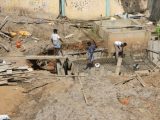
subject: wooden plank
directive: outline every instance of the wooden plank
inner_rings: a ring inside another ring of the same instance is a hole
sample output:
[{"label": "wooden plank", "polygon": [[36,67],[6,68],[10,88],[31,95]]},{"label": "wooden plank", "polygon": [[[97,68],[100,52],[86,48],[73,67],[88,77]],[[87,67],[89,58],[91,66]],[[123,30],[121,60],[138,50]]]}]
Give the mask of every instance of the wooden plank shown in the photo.
[{"label": "wooden plank", "polygon": [[130,78],[126,80],[124,80],[114,84],[115,85],[122,84],[126,84],[126,83],[131,81],[135,79],[136,78]]},{"label": "wooden plank", "polygon": [[3,21],[0,26],[0,30],[2,30],[2,29],[8,21],[9,20],[7,20],[9,16],[8,17],[7,15]]},{"label": "wooden plank", "polygon": [[25,71],[27,72],[15,72],[11,74],[7,74],[7,73],[0,74],[0,76],[5,76],[10,75],[23,74],[29,73],[29,71]]},{"label": "wooden plank", "polygon": [[45,60],[50,59],[66,59],[66,57],[62,56],[39,56],[35,55],[31,55],[29,56],[11,56],[1,57],[1,59],[7,59],[11,58],[18,59],[19,58],[20,59],[33,60],[41,60],[44,59],[42,60],[47,59]]},{"label": "wooden plank", "polygon": [[141,71],[136,71],[134,72],[142,76],[145,75],[143,76],[147,75],[146,76],[150,74],[150,70],[139,70]]},{"label": "wooden plank", "polygon": [[119,75],[121,67],[122,62],[122,58],[120,57],[118,57],[117,66],[116,67],[115,74],[118,75]]},{"label": "wooden plank", "polygon": [[138,80],[143,87],[147,86],[146,85],[142,78],[141,78],[139,74],[135,73],[136,75],[137,80]]},{"label": "wooden plank", "polygon": [[137,25],[124,26],[120,27],[109,27],[103,25],[102,27],[108,27],[106,29],[116,29],[129,28],[141,28],[142,30],[143,26]]},{"label": "wooden plank", "polygon": [[57,75],[54,77],[85,77],[87,76],[81,75]]},{"label": "wooden plank", "polygon": [[[33,60],[47,60],[52,59],[50,60],[59,59],[66,59],[68,56],[42,56],[33,55],[29,56],[11,56],[1,57],[1,59],[11,59],[9,58],[16,59],[20,59]],[[69,56],[69,57],[70,60],[85,60],[88,58],[76,58]],[[94,59],[107,58],[105,57],[97,57]]]},{"label": "wooden plank", "polygon": [[78,77],[79,82],[81,86],[81,89],[85,103],[88,105],[89,105],[88,100],[85,93],[84,92],[83,84],[80,78]]},{"label": "wooden plank", "polygon": [[1,43],[0,42],[0,46],[2,46],[8,53],[10,51],[8,47],[5,45]]},{"label": "wooden plank", "polygon": [[0,81],[0,86],[8,85],[8,81]]},{"label": "wooden plank", "polygon": [[49,84],[54,82],[49,82],[51,83],[46,83],[35,87],[23,92],[24,93],[30,93],[30,92],[39,88],[44,87]]},{"label": "wooden plank", "polygon": [[0,36],[7,38],[8,38],[10,41],[11,37],[7,35],[0,31]]},{"label": "wooden plank", "polygon": [[[69,53],[66,55],[75,55],[86,54],[88,52],[86,51],[81,51],[83,52],[77,52]],[[94,53],[101,52],[106,52],[107,49],[105,48],[99,48],[95,50]]]}]

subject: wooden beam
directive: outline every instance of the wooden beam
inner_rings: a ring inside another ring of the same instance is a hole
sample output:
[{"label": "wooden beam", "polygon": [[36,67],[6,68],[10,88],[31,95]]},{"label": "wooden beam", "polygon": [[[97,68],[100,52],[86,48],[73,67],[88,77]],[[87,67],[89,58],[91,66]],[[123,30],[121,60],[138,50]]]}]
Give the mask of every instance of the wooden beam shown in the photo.
[{"label": "wooden beam", "polygon": [[12,38],[1,31],[0,32],[0,36],[1,36],[8,39],[9,40]]},{"label": "wooden beam", "polygon": [[81,75],[57,75],[54,77],[85,77],[87,76]]},{"label": "wooden beam", "polygon": [[7,15],[3,21],[0,26],[0,30],[2,30],[2,29],[8,21],[9,20],[7,20],[9,16],[8,17]]},{"label": "wooden beam", "polygon": [[82,84],[81,78],[78,77],[79,82],[81,87],[81,89],[85,103],[88,105],[89,105],[87,97],[84,91],[83,82]]},{"label": "wooden beam", "polygon": [[114,84],[114,85],[123,84],[124,84],[131,81],[132,80],[136,79],[134,78],[130,78],[126,80],[124,80],[119,82]]},{"label": "wooden beam", "polygon": [[[83,52],[77,52],[69,53],[66,55],[75,55],[86,54],[88,52],[86,51],[81,51]],[[100,52],[104,52],[108,49],[104,48],[100,48],[98,49],[97,49],[93,52],[95,53]]]},{"label": "wooden beam", "polygon": [[122,58],[120,57],[118,57],[118,59],[116,69],[115,74],[118,75],[119,75],[121,67],[122,62]]},{"label": "wooden beam", "polygon": [[146,85],[142,78],[141,78],[139,74],[135,73],[137,79],[144,88]]},{"label": "wooden beam", "polygon": [[1,43],[0,42],[0,46],[2,46],[8,53],[10,51],[8,47],[5,45]]},{"label": "wooden beam", "polygon": [[66,59],[66,57],[62,56],[42,56],[34,55],[31,55],[27,56],[11,56],[1,57],[1,59],[5,59],[9,58],[7,59],[12,58],[19,59],[17,58],[22,59],[31,60],[35,60],[40,59],[38,60],[47,59]]},{"label": "wooden beam", "polygon": [[[32,55],[28,56],[11,56],[1,57],[1,59],[11,59],[9,58],[16,59],[20,59],[33,60],[46,60],[53,59],[51,60],[56,59],[66,59],[68,57],[71,61],[80,60],[87,60],[87,58],[76,58],[69,56],[43,56]],[[99,57],[95,58],[95,60],[98,59],[105,58],[107,57]]]}]

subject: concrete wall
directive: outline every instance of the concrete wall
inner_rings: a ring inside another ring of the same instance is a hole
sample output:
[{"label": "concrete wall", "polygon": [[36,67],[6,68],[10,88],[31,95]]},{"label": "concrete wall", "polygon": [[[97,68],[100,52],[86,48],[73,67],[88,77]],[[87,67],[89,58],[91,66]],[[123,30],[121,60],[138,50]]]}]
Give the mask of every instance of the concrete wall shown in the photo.
[{"label": "concrete wall", "polygon": [[127,42],[128,45],[127,46],[125,49],[126,52],[136,54],[139,52],[144,52],[142,51],[148,48],[148,42],[150,39],[150,33],[145,30],[133,30],[135,31],[116,32],[112,32],[108,34],[108,38],[106,42],[106,47],[107,45],[108,51],[109,53],[113,53],[115,50],[114,46],[113,45],[114,42],[118,40],[119,41]]},{"label": "concrete wall", "polygon": [[66,16],[70,18],[77,19],[92,19],[102,16],[100,15],[104,16],[106,15],[106,13],[105,4],[106,0],[100,0],[102,1],[96,0],[69,0],[67,1],[66,12]]},{"label": "concrete wall", "polygon": [[[123,12],[123,10],[119,2],[118,1],[120,0],[66,0],[67,2],[65,5],[65,15],[70,18],[75,19],[94,19],[99,18],[102,14],[102,16],[118,14]],[[29,14],[29,13],[33,15],[33,13],[35,13],[34,15],[38,15],[42,17],[44,12],[46,16],[47,14],[45,13],[49,13],[49,15],[56,16],[58,16],[59,12],[59,0],[0,0],[1,4],[0,3],[0,8],[1,12],[14,12],[16,13],[20,11],[20,12],[22,11]]]},{"label": "concrete wall", "polygon": [[[160,54],[158,54],[160,50],[160,40],[155,41],[153,40],[151,41],[149,41],[148,47],[149,45],[148,49],[152,51],[149,52],[149,56],[150,60],[154,63],[157,64],[158,61],[159,63],[160,56]],[[154,51],[158,53],[150,52],[153,51]],[[160,64],[159,64],[159,65],[160,65]]]},{"label": "concrete wall", "polygon": [[124,28],[124,27],[132,25],[138,25],[132,20],[126,20],[120,19],[122,20],[110,21],[104,21],[102,22],[102,26],[99,26],[100,22],[95,22],[94,28],[97,33],[101,36],[104,41],[105,47],[108,48],[108,53],[110,54],[114,53],[115,49],[113,44],[114,44],[115,41],[123,41],[128,43],[128,45],[125,49],[125,50],[127,53],[131,53],[135,52],[136,55],[139,52],[143,52],[141,51],[148,48],[148,41],[150,40],[151,36],[150,32],[149,32],[145,30],[132,29],[128,29]]},{"label": "concrete wall", "polygon": [[124,11],[122,4],[120,0],[110,0],[110,14],[113,15],[118,14],[122,14]]},{"label": "concrete wall", "polygon": [[43,15],[42,13],[50,13],[47,15],[51,15],[49,14],[56,16],[58,16],[59,12],[59,0],[0,0],[1,4],[0,5],[0,11],[2,12],[17,13],[22,12],[27,14],[36,15],[42,15],[41,17],[43,17]]},{"label": "concrete wall", "polygon": [[119,0],[99,0],[101,1],[97,0],[69,0],[67,1],[66,12],[66,16],[70,18],[77,19],[94,19],[100,17],[102,15],[103,17],[109,15],[119,14],[123,13],[123,9],[121,5],[118,1]]}]

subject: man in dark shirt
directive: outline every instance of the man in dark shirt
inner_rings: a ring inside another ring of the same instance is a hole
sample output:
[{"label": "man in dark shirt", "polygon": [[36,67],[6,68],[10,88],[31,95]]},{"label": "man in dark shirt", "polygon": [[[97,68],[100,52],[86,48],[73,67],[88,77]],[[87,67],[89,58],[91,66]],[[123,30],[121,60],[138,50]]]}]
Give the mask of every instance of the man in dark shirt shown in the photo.
[{"label": "man in dark shirt", "polygon": [[71,62],[67,57],[63,64],[63,68],[64,68],[65,75],[68,75],[68,71],[71,70],[72,66],[72,63]]}]

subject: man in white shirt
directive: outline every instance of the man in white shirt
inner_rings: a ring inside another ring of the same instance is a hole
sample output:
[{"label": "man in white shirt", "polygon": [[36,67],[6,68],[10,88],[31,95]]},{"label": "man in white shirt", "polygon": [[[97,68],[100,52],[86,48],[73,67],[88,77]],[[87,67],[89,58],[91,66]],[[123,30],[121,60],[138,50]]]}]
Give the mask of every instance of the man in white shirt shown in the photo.
[{"label": "man in white shirt", "polygon": [[63,42],[59,35],[57,34],[58,30],[57,29],[53,29],[53,32],[51,36],[51,40],[53,44],[55,52],[54,51],[55,55],[60,55],[60,51],[63,56],[63,54],[61,44],[61,42]]},{"label": "man in white shirt", "polygon": [[115,57],[117,61],[118,57],[123,57],[123,49],[126,45],[127,47],[127,43],[119,41],[115,41],[114,43],[115,51]]}]

